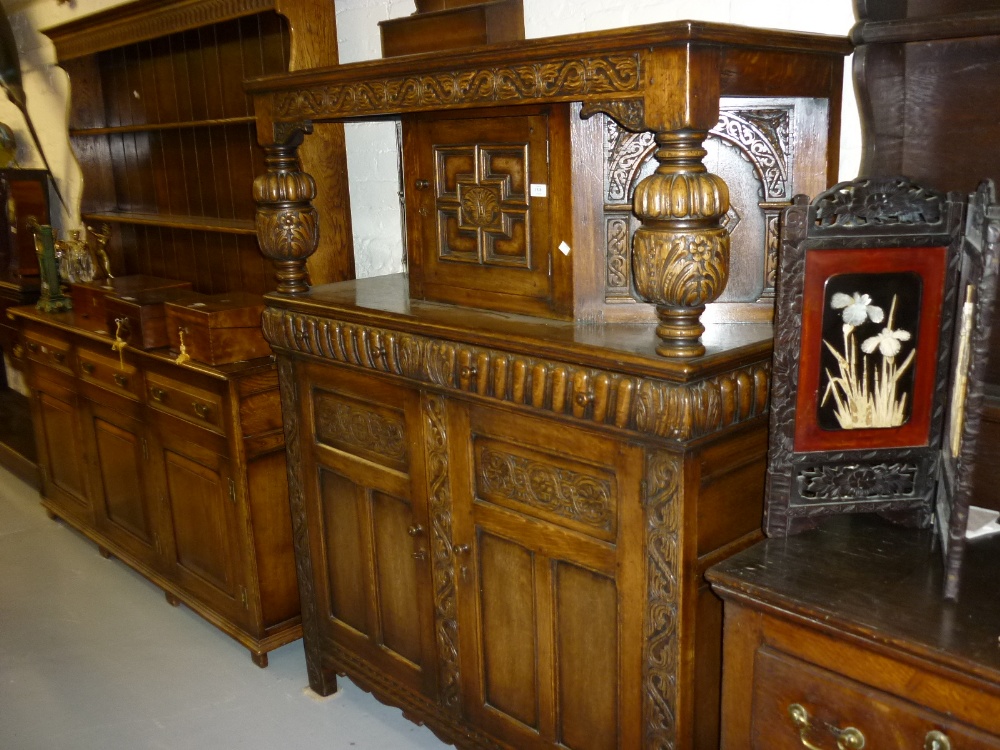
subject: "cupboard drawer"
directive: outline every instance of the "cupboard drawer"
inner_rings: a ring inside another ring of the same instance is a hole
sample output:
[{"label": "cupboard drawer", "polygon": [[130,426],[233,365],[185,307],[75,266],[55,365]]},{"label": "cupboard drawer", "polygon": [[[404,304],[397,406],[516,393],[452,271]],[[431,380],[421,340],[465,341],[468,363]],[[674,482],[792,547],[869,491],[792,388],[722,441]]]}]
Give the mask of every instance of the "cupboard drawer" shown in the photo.
[{"label": "cupboard drawer", "polygon": [[69,375],[73,374],[71,357],[72,349],[70,342],[55,335],[47,335],[34,331],[24,333],[24,348],[27,358],[33,362],[51,368]]},{"label": "cupboard drawer", "polygon": [[784,750],[801,749],[808,742],[820,748],[871,748],[907,750],[914,748],[978,750],[997,750],[997,739],[916,705],[764,646],[756,654],[751,731],[753,749]]},{"label": "cupboard drawer", "polygon": [[123,361],[116,356],[110,356],[87,349],[79,349],[78,356],[80,375],[82,380],[117,394],[136,400],[141,400],[143,391],[142,375],[135,366]]},{"label": "cupboard drawer", "polygon": [[220,392],[181,381],[160,373],[146,372],[146,394],[147,402],[151,408],[180,418],[193,424],[219,432],[224,432],[224,409],[223,398]]}]

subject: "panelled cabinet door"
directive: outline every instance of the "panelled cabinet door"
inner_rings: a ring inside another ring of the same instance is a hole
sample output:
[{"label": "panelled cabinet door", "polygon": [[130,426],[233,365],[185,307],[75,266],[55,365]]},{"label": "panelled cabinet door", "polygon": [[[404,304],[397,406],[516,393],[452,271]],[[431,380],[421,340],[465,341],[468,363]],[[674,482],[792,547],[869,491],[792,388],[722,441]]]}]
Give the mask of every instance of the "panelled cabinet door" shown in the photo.
[{"label": "panelled cabinet door", "polygon": [[86,463],[83,440],[76,407],[77,397],[73,391],[37,378],[34,384],[35,421],[40,463],[44,470],[43,487],[45,498],[59,506],[59,510],[84,521],[90,521],[92,511],[88,496],[86,480]]},{"label": "panelled cabinet door", "polygon": [[367,377],[361,379],[352,373],[316,368],[306,377],[310,385],[303,397],[302,441],[313,446],[303,456],[309,532],[316,585],[317,609],[322,637],[361,657],[404,684],[432,695],[435,687],[433,617],[429,587],[430,554],[426,503],[420,487],[423,481],[418,392]]},{"label": "panelled cabinet door", "polygon": [[488,408],[451,406],[455,557],[464,708],[470,719],[517,748],[565,747],[580,750],[639,747],[642,602],[629,600],[641,589],[641,560],[636,559],[642,543],[624,537],[641,531],[640,485],[642,449],[602,436]]},{"label": "panelled cabinet door", "polygon": [[236,489],[228,458],[193,441],[184,433],[160,431],[150,443],[157,456],[158,490],[163,496],[164,551],[170,568],[170,574],[184,589],[235,621],[245,620],[248,606],[242,563],[243,552],[239,534]]},{"label": "panelled cabinet door", "polygon": [[90,467],[94,492],[95,524],[105,535],[140,560],[152,565],[157,562],[156,511],[151,505],[151,494],[149,488],[149,447],[144,423],[136,416],[84,399],[85,408],[82,412],[87,423],[87,437],[93,457]]}]

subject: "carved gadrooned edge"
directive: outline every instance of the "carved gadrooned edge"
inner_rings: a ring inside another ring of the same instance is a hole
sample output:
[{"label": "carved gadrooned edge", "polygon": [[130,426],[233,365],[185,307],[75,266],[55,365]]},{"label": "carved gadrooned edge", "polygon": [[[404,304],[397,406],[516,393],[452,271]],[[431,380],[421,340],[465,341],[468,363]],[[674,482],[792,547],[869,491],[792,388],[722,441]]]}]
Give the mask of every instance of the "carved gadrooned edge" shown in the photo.
[{"label": "carved gadrooned edge", "polygon": [[439,694],[442,705],[454,715],[461,709],[455,570],[452,543],[452,508],[445,401],[441,396],[423,394],[421,404],[424,420],[424,443],[431,528],[432,578],[434,593],[435,632],[439,669]]},{"label": "carved gadrooned edge", "polygon": [[43,32],[53,41],[60,62],[82,56],[221,22],[274,9],[276,4],[275,0],[202,0],[197,3],[187,3],[180,7],[152,9],[125,17],[116,12],[109,13],[115,19],[102,23],[87,18],[88,28],[73,29],[76,23],[66,24]]},{"label": "carved gadrooned edge", "polygon": [[509,750],[508,746],[501,746],[478,729],[446,713],[439,704],[422,696],[411,688],[392,679],[390,673],[334,642],[330,642],[328,649],[328,659],[337,672],[348,675],[356,685],[388,705],[399,708],[405,716],[415,718],[426,726],[442,741],[469,750]]},{"label": "carved gadrooned edge", "polygon": [[677,706],[679,655],[679,532],[680,498],[683,478],[681,458],[665,451],[650,451],[646,457],[643,504],[645,521],[646,573],[648,600],[644,629],[643,660],[643,747],[653,750],[674,750],[677,740]]},{"label": "carved gadrooned edge", "polygon": [[361,116],[419,111],[432,107],[485,104],[502,102],[517,103],[566,99],[584,96],[641,92],[643,82],[641,67],[644,53],[638,51],[568,60],[564,59],[489,68],[479,67],[421,75],[406,75],[378,80],[319,86],[275,95],[275,114],[281,120]]},{"label": "carved gadrooned edge", "polygon": [[313,690],[322,695],[328,695],[336,687],[328,683],[328,676],[322,665],[322,647],[312,564],[312,557],[309,543],[302,472],[302,453],[300,436],[299,399],[294,363],[286,359],[278,359],[279,391],[282,411],[287,462],[287,476],[293,543],[300,598],[304,649],[309,683]]},{"label": "carved gadrooned edge", "polygon": [[948,217],[944,209],[947,198],[945,194],[919,186],[903,177],[862,179],[840,183],[816,197],[810,210],[812,234],[849,229],[869,228],[881,232],[891,227],[903,227],[907,231],[933,231],[937,226],[944,230]]},{"label": "carved gadrooned edge", "polygon": [[427,384],[569,417],[584,423],[606,425],[679,442],[713,434],[766,413],[768,407],[770,362],[760,361],[692,383],[677,384],[647,377],[633,376],[507,352],[268,307],[263,314],[263,332],[273,347],[402,377],[420,384]]}]

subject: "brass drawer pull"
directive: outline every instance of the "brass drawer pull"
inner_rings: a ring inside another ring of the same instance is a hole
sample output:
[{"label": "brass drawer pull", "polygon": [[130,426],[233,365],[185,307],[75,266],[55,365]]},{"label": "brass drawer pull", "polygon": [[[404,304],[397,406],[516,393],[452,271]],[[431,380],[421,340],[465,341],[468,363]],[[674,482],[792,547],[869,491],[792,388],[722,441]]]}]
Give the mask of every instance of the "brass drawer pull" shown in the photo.
[{"label": "brass drawer pull", "polygon": [[35,353],[39,352],[39,346],[36,342],[30,341],[32,342],[27,342],[27,347],[30,352]]},{"label": "brass drawer pull", "polygon": [[153,400],[160,403],[164,403],[166,400],[168,394],[164,389],[154,386],[150,388],[150,394]]},{"label": "brass drawer pull", "polygon": [[[795,703],[788,706],[789,715],[795,727],[799,730],[801,744],[810,750],[823,750],[818,746],[813,744],[808,740],[807,735],[813,729],[808,712],[802,705]],[[828,725],[825,726],[836,739],[838,750],[860,750],[865,747],[865,737],[861,731],[853,727],[849,727],[842,729]]]},{"label": "brass drawer pull", "polygon": [[192,408],[196,416],[204,420],[209,420],[210,410],[208,406],[202,403],[193,400],[192,404]]},{"label": "brass drawer pull", "polygon": [[121,388],[128,388],[128,379],[126,376],[116,372],[113,375],[114,382]]},{"label": "brass drawer pull", "polygon": [[55,352],[55,351],[50,353],[53,360],[60,364],[64,363],[67,355],[63,352]]},{"label": "brass drawer pull", "polygon": [[95,371],[95,367],[93,363],[87,362],[81,362],[81,368],[84,373],[88,375],[92,375]]},{"label": "brass drawer pull", "polygon": [[951,750],[951,746],[950,741],[946,734],[938,730],[931,730],[926,735],[924,743],[924,750]]}]

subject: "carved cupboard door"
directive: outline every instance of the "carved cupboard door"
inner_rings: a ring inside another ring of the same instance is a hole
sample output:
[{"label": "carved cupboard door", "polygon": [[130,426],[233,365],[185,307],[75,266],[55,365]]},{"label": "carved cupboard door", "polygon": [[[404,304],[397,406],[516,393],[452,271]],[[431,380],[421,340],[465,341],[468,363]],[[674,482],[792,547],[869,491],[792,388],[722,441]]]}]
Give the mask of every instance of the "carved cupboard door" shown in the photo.
[{"label": "carved cupboard door", "polygon": [[310,383],[304,397],[302,439],[313,445],[303,456],[308,521],[320,636],[334,647],[329,649],[350,659],[359,658],[391,679],[432,696],[436,689],[432,603],[429,586],[430,551],[422,456],[418,392],[384,381],[327,366],[311,369],[303,382]]},{"label": "carved cupboard door", "polygon": [[151,495],[149,489],[149,461],[150,457],[145,425],[138,414],[139,408],[134,404],[126,412],[88,399],[82,412],[87,423],[87,437],[94,460],[90,462],[94,501],[95,524],[108,538],[124,548],[137,559],[153,566],[157,559],[156,523],[156,509],[151,506]]},{"label": "carved cupboard door", "polygon": [[642,452],[638,447],[588,431],[479,406],[451,409],[455,556],[464,708],[470,719],[517,748],[567,747],[576,750],[640,747],[640,682],[643,605],[641,499]]}]

